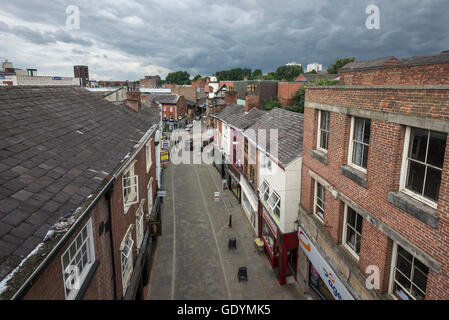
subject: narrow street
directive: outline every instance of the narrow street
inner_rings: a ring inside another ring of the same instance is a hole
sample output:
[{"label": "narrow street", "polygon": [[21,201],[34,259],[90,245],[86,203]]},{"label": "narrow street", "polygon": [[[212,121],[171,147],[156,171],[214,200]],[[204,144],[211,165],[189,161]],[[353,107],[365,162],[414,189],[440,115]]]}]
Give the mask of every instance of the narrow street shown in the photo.
[{"label": "narrow street", "polygon": [[[263,253],[257,253],[254,247],[254,233],[245,214],[232,193],[221,189],[220,177],[216,169],[209,165],[177,165],[169,164],[163,172],[163,189],[167,191],[167,197],[163,200],[162,213],[163,231],[158,243],[152,270],[149,294],[147,298],[151,300],[168,299],[232,300],[247,299],[302,299],[295,284],[280,286],[266,258]],[[240,266],[248,267],[248,281],[238,282],[237,273]],[[228,240],[231,236],[237,238],[237,250],[228,250]],[[214,202],[213,195],[215,191],[220,191],[222,198],[219,202]],[[229,228],[229,217],[232,213],[232,228]]]}]

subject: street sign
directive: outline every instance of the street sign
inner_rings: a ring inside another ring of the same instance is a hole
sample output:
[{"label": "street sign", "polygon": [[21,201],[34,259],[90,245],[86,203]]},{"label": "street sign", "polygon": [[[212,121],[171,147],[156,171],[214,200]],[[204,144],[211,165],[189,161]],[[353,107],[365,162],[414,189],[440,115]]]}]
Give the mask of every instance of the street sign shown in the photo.
[{"label": "street sign", "polygon": [[162,191],[158,191],[157,193],[157,197],[166,197],[166,191],[160,190]]}]

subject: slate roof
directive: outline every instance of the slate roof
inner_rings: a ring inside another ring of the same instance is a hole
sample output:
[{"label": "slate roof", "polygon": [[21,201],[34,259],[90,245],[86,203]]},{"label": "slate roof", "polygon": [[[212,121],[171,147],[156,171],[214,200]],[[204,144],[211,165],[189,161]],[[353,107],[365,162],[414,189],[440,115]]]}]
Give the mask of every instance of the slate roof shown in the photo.
[{"label": "slate roof", "polygon": [[176,105],[180,97],[178,94],[150,94],[149,97],[150,100],[157,103],[164,104],[171,104]]},{"label": "slate roof", "polygon": [[444,51],[438,54],[433,54],[421,56],[415,56],[407,58],[401,59],[397,59],[394,57],[389,57],[378,59],[366,61],[358,61],[352,62],[343,67],[339,72],[346,72],[362,70],[367,69],[372,69],[388,67],[403,67],[417,65],[448,63],[449,61],[449,51]]},{"label": "slate roof", "polygon": [[[255,142],[265,151],[277,160],[284,168],[289,165],[292,161],[302,156],[303,142],[304,116],[303,114],[292,112],[285,109],[275,108],[263,115],[257,122],[246,129],[244,134],[250,139]],[[274,139],[270,134],[270,129],[278,129],[278,140]],[[271,150],[270,146],[277,146],[277,151],[278,155],[273,154],[276,149]]]},{"label": "slate roof", "polygon": [[112,173],[140,139],[159,120],[159,112],[145,109],[137,113],[122,105],[116,105],[83,88],[77,87],[18,87],[0,87],[0,281],[18,265],[43,239],[47,233],[60,218],[72,213],[94,192],[102,185],[106,176]]},{"label": "slate roof", "polygon": [[245,106],[240,105],[236,104],[231,104],[218,112],[213,116],[225,122],[234,128],[243,130],[250,126],[260,119],[263,115],[268,112],[263,110],[253,108],[247,113],[245,113]]}]

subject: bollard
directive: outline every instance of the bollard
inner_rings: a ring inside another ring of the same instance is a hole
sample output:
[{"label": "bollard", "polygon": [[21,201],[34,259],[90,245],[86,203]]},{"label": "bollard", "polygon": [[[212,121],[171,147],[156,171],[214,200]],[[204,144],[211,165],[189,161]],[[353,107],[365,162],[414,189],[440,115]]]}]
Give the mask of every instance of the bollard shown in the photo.
[{"label": "bollard", "polygon": [[232,228],[232,215],[230,215],[229,218],[229,227]]}]

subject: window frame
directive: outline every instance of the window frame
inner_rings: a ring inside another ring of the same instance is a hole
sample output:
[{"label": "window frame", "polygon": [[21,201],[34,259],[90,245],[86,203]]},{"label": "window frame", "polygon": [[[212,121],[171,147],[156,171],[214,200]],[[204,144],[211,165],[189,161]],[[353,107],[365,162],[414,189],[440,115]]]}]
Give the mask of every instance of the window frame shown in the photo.
[{"label": "window frame", "polygon": [[[316,180],[315,181],[314,186],[315,184],[314,191],[314,207],[313,212],[316,217],[322,222],[324,223],[325,203],[325,194],[326,188]],[[318,185],[320,185],[323,189],[323,191],[324,199],[320,199],[323,204],[323,208],[319,207],[317,203],[318,197]],[[323,217],[320,216],[317,212],[317,205],[323,212]]]},{"label": "window frame", "polygon": [[[88,274],[95,262],[95,245],[93,233],[93,227],[92,216],[84,226],[67,248],[61,256],[61,263],[63,279],[64,291],[66,301],[67,300],[74,300],[76,297],[80,289],[73,289],[68,295],[66,285],[67,280],[66,275],[66,268],[71,265],[80,251],[80,249],[75,249],[74,258],[70,257],[71,255],[70,250],[73,245],[77,246],[77,240],[82,234],[85,229],[86,231],[86,240],[81,244],[80,248],[86,245],[87,262],[79,276],[79,282],[80,286],[85,281]],[[69,256],[69,263],[65,268],[64,263],[64,258],[67,253]]]},{"label": "window frame", "polygon": [[[360,252],[358,255],[357,253],[354,248],[353,248],[347,244],[347,237],[348,213],[350,206],[345,203],[344,208],[343,230],[342,239],[342,243],[343,245],[353,257],[355,257],[357,261],[360,259]],[[357,212],[357,211],[352,208],[351,208],[356,214],[356,218],[357,220],[357,215],[361,217],[362,219],[362,231],[360,234],[360,248],[361,246],[362,241],[363,223],[364,217]],[[355,230],[356,235],[357,237],[358,232],[359,231]],[[356,225],[357,227],[357,223],[356,221]]]},{"label": "window frame", "polygon": [[249,143],[249,158],[255,162],[257,159],[256,160],[257,155],[256,148],[257,150],[256,145],[255,145],[251,143]]},{"label": "window frame", "polygon": [[[280,217],[281,198],[277,192],[273,190],[270,195],[267,201],[266,202],[269,207],[270,208],[272,213],[277,217],[280,218]],[[273,196],[277,197],[277,200],[273,206],[270,202],[270,200]],[[276,213],[276,208],[279,212],[279,214]]]},{"label": "window frame", "polygon": [[[329,147],[330,127],[330,112],[328,111],[323,110],[319,110],[318,119],[318,125],[317,144],[317,150],[318,150],[327,154],[328,153],[328,149],[325,149],[321,147],[321,132],[323,131],[327,132],[327,146]],[[322,113],[325,112],[328,114],[329,127],[327,131],[321,128],[322,117]]]},{"label": "window frame", "polygon": [[[353,116],[352,115],[351,120],[350,137],[348,155],[348,165],[366,174],[367,172],[367,168],[364,168],[354,163],[353,162],[353,153],[354,141],[355,123],[355,119],[357,118],[365,120],[369,120],[371,121],[372,120],[368,118],[364,118]],[[366,145],[366,143],[358,141],[356,142],[361,144]],[[371,125],[370,127],[370,141],[371,143]],[[370,143],[367,143],[368,147],[369,149],[370,147]],[[368,156],[367,163],[367,167],[368,165],[368,161],[369,157]]]},{"label": "window frame", "polygon": [[[262,183],[259,187],[258,192],[259,190],[259,197],[260,197],[262,201],[266,202],[268,199],[270,195],[270,186],[268,182],[264,179]],[[264,191],[263,192],[261,191],[262,187],[265,183],[266,185],[266,187]],[[263,199],[265,198],[265,194],[267,194],[268,192],[268,196],[267,200]]]},{"label": "window frame", "polygon": [[[126,214],[131,206],[137,203],[139,203],[139,188],[138,175],[135,174],[135,165],[137,161],[134,161],[134,162],[130,164],[128,168],[123,172],[122,179],[122,195],[123,199],[124,213]],[[128,201],[125,195],[125,190],[127,189],[131,189],[130,194],[136,193],[133,199]],[[125,185],[125,181],[126,179],[133,180],[134,178],[135,183],[127,186]],[[129,173],[129,177],[125,177],[128,175]]]},{"label": "window frame", "polygon": [[146,173],[148,173],[151,168],[152,164],[152,146],[153,138],[151,138],[147,143],[145,146],[146,167]]},{"label": "window frame", "polygon": [[[132,230],[135,225],[131,224],[128,229],[121,243],[120,248],[121,275],[123,294],[125,296],[133,270],[133,249],[134,241],[132,238]],[[129,250],[125,255],[124,250],[126,248]],[[124,267],[124,257],[126,260],[126,264]]]},{"label": "window frame", "polygon": [[[404,139],[404,146],[403,150],[401,170],[400,177],[400,186],[399,191],[404,193],[425,204],[437,210],[438,201],[434,201],[419,194],[411,190],[406,187],[408,175],[409,163],[409,153],[411,141],[411,134],[412,128],[421,129],[417,127],[407,126]],[[429,145],[427,145],[426,157],[428,154],[428,149]],[[434,130],[422,129],[429,131],[436,131]]]},{"label": "window frame", "polygon": [[[388,290],[388,294],[396,300],[400,300],[397,294],[393,293],[394,284],[397,284],[405,291],[406,295],[412,297],[412,300],[416,301],[417,299],[408,291],[400,284],[396,282],[395,278],[397,266],[398,248],[400,245],[395,241],[393,245],[391,264],[390,270],[390,274]],[[414,255],[407,250],[401,246],[403,250],[410,254],[413,258],[411,265],[413,275],[414,260],[417,259],[421,264],[426,265]],[[426,276],[426,292],[424,292],[424,300],[427,292],[427,288],[429,271]],[[399,272],[410,281],[411,285],[414,285],[413,281],[406,276],[400,271]],[[418,290],[422,291],[419,287]],[[430,272],[430,267],[429,270]]]},{"label": "window frame", "polygon": [[143,208],[143,202],[142,204],[136,211],[136,246],[139,250],[140,249],[144,236],[144,226],[145,214]]}]

